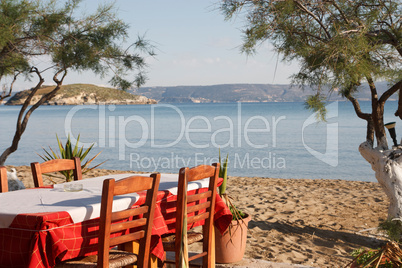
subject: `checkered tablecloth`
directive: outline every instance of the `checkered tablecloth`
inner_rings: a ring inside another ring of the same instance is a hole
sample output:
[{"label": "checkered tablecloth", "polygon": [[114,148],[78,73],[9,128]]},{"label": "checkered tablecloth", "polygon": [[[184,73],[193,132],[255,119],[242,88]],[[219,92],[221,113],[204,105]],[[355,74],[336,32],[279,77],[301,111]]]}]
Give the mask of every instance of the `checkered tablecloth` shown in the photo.
[{"label": "checkered tablecloth", "polygon": [[[94,218],[75,223],[67,211],[57,211],[59,212],[35,213],[21,213],[17,214],[8,228],[0,228],[0,267],[24,267],[53,267],[57,260],[64,260],[96,253],[97,249],[98,223],[98,218]],[[160,188],[158,195],[152,234],[152,254],[163,260],[164,251],[161,239],[161,235],[174,232],[174,218],[176,194],[175,189],[165,190]],[[230,223],[232,215],[218,194],[214,219],[215,225],[222,233]],[[140,194],[139,200],[133,205],[142,205],[145,201],[145,194]],[[189,192],[200,192],[208,190],[202,187],[201,189],[193,189]],[[188,228],[204,224],[200,222]],[[35,189],[29,189],[20,192],[29,191],[35,191]],[[166,187],[172,183],[170,182],[161,187]]]}]

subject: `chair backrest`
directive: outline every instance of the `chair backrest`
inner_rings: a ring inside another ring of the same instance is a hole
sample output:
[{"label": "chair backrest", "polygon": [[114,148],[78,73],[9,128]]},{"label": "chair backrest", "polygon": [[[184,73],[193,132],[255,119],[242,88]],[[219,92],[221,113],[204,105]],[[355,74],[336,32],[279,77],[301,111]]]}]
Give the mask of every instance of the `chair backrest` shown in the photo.
[{"label": "chair backrest", "polygon": [[[175,252],[176,264],[179,264],[180,254],[179,256],[181,242],[181,238],[183,234],[182,230],[184,217],[187,217],[187,225],[192,224],[200,221],[205,220],[203,227],[203,252],[189,259],[190,260],[203,257],[203,267],[208,267],[208,263],[211,264],[212,249],[213,251],[214,249],[211,244],[213,231],[213,219],[214,215],[217,190],[217,185],[219,174],[219,162],[212,165],[201,165],[191,168],[180,168],[179,177],[176,218],[176,231]],[[209,178],[209,183],[208,190],[204,192],[188,195],[187,188],[188,183],[200,180],[205,178]],[[191,202],[191,206],[188,206]]]},{"label": "chair backrest", "polygon": [[[148,267],[150,254],[152,227],[157,195],[160,179],[160,174],[151,174],[150,177],[138,176],[133,176],[116,181],[113,179],[105,179],[103,185],[100,220],[99,238],[98,267],[109,267],[109,249],[114,246],[136,240],[140,241],[137,267]],[[117,212],[112,212],[113,200],[115,196],[147,190],[145,205]],[[115,237],[110,236],[115,233],[125,231],[133,228],[130,233]],[[138,220],[138,215],[144,215]],[[123,223],[118,221],[126,219]]]},{"label": "chair backrest", "polygon": [[45,173],[55,172],[62,171],[73,170],[74,180],[82,180],[81,162],[79,157],[75,157],[72,159],[55,159],[40,163],[37,162],[31,163],[31,168],[35,187],[43,187],[43,179],[42,174]]},{"label": "chair backrest", "polygon": [[0,192],[8,192],[8,183],[7,172],[6,167],[2,166],[0,166]]}]

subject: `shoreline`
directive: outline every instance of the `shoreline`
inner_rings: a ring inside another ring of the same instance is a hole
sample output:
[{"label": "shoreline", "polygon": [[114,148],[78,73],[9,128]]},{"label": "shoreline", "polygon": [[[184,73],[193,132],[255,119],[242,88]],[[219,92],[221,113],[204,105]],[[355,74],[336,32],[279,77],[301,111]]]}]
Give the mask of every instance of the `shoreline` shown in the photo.
[{"label": "shoreline", "polygon": [[[295,264],[324,268],[329,267],[344,267],[352,260],[351,251],[360,248],[376,248],[386,241],[386,237],[377,231],[380,221],[386,219],[389,202],[385,194],[377,182],[371,182],[325,179],[281,179],[254,177],[239,177],[229,176],[227,188],[227,193],[238,208],[252,216],[249,226],[246,252],[244,258],[265,260],[272,262]],[[10,166],[6,169],[16,168],[18,176],[22,180],[26,187],[33,187],[31,171],[29,166]],[[82,176],[86,178],[110,174],[131,173],[127,171],[100,169],[95,169]]]}]

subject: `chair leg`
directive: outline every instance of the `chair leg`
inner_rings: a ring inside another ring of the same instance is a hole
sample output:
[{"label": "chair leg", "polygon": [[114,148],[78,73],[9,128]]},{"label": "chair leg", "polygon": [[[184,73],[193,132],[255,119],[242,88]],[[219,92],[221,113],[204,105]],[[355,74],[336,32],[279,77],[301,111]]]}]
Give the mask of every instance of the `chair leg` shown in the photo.
[{"label": "chair leg", "polygon": [[[129,242],[124,244],[124,246],[123,250],[128,252],[132,252],[138,254],[139,250],[139,242],[137,241],[132,241],[134,242]],[[150,254],[149,263],[149,268],[157,268],[158,266],[158,258],[152,254]],[[130,266],[125,266],[125,268],[137,268],[137,266],[135,265],[128,265]],[[139,266],[138,268],[140,268]]]},{"label": "chair leg", "polygon": [[[135,241],[131,241],[133,242],[128,242],[123,245],[121,249],[125,251],[130,252],[137,254],[139,253],[139,242]],[[125,266],[125,268],[137,268],[137,266],[135,265],[127,265],[129,266]]]},{"label": "chair leg", "polygon": [[[214,227],[212,228],[211,229],[211,234],[210,232],[211,238],[210,243],[206,244],[205,245],[206,241],[203,241],[203,251],[208,253],[206,257],[205,255],[202,259],[202,264],[203,268],[215,268],[215,227]],[[203,227],[203,231],[204,237],[208,237],[207,231],[207,227],[204,225]]]},{"label": "chair leg", "polygon": [[211,257],[211,268],[215,268],[215,261],[216,263],[215,258],[215,228],[214,226],[211,230],[212,235],[211,240],[211,253],[210,251]]},{"label": "chair leg", "polygon": [[166,259],[166,251],[164,252],[164,256],[163,260],[158,260],[158,267],[165,268],[166,267],[165,263]]},{"label": "chair leg", "polygon": [[158,266],[158,258],[152,254],[150,254],[149,263],[149,268],[157,268]]}]

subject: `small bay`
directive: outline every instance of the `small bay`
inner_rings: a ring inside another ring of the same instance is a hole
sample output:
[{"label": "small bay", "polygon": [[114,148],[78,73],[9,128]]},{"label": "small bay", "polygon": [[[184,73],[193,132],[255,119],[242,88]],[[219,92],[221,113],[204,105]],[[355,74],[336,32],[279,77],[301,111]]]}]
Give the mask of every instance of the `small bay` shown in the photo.
[{"label": "small bay", "polygon": [[[91,165],[106,161],[100,168],[121,170],[170,172],[177,173],[181,167],[218,162],[219,147],[223,158],[229,153],[229,175],[235,176],[285,178],[335,179],[369,181],[376,181],[370,166],[358,152],[358,147],[366,138],[366,123],[355,115],[352,105],[348,102],[332,102],[327,105],[328,117],[326,122],[317,123],[314,114],[304,108],[304,104],[300,102],[272,102],[270,103],[210,103],[188,104],[124,105],[41,106],[32,114],[25,132],[22,136],[18,150],[9,156],[5,165],[28,165],[34,161],[43,162],[37,154],[44,154],[43,148],[58,151],[56,133],[64,144],[69,133],[73,141],[80,135],[81,146],[87,147],[91,144],[96,143],[89,157],[102,152]],[[20,106],[7,106],[1,105],[0,112],[2,124],[0,146],[1,151],[11,145]],[[386,107],[384,117],[386,123],[398,120],[393,114],[397,107],[397,101],[388,101]],[[361,104],[363,112],[370,112],[370,102],[363,102]],[[402,132],[398,121],[396,127],[397,139],[400,140]],[[388,135],[389,146],[393,142]]]}]

